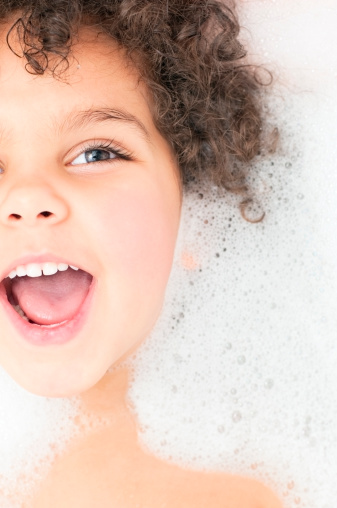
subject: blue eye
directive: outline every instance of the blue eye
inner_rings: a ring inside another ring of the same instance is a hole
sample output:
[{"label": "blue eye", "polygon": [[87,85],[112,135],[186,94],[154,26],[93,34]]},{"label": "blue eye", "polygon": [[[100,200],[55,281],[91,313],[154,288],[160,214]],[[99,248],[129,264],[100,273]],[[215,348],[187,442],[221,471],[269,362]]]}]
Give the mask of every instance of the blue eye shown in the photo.
[{"label": "blue eye", "polygon": [[106,141],[94,140],[85,143],[82,147],[82,151],[70,163],[71,166],[78,165],[83,165],[83,166],[94,163],[98,164],[103,163],[116,163],[124,161],[131,161],[135,159],[132,153],[126,151],[116,143],[113,141]]},{"label": "blue eye", "polygon": [[111,159],[116,159],[117,155],[111,151],[105,149],[95,148],[93,149],[87,150],[78,156],[72,161],[72,165],[77,165],[90,163],[103,161]]}]

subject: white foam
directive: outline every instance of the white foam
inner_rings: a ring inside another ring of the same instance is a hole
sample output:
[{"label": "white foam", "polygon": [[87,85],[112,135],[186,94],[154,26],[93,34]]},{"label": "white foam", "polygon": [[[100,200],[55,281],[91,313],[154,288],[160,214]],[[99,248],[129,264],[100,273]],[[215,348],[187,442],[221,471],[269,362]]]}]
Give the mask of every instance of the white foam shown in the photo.
[{"label": "white foam", "polygon": [[[337,5],[330,2],[285,2],[259,1],[246,3],[250,27],[270,60],[277,57],[280,79],[269,105],[281,133],[281,150],[279,154],[256,163],[251,179],[266,214],[264,222],[253,225],[242,220],[233,196],[220,197],[215,189],[195,188],[185,195],[179,243],[163,313],[150,338],[142,347],[134,360],[135,377],[130,394],[141,424],[143,442],[154,453],[163,458],[194,468],[214,469],[253,476],[273,488],[283,501],[286,508],[330,508],[335,505],[337,460],[337,318],[336,305],[337,283],[337,203],[336,199],[337,179],[337,82],[330,77],[337,75],[336,52],[327,52],[336,45]],[[268,28],[265,41],[260,41],[261,24]],[[187,269],[181,259],[187,259],[193,268],[192,255],[195,269]],[[296,30],[306,23],[305,33]]]},{"label": "white foam", "polygon": [[1,433],[0,446],[0,508],[17,508],[33,494],[35,488],[47,472],[56,454],[60,453],[70,438],[77,430],[74,424],[74,418],[78,411],[78,404],[75,398],[71,399],[50,399],[33,395],[22,389],[1,369],[0,376],[1,409],[0,414],[0,429]]}]

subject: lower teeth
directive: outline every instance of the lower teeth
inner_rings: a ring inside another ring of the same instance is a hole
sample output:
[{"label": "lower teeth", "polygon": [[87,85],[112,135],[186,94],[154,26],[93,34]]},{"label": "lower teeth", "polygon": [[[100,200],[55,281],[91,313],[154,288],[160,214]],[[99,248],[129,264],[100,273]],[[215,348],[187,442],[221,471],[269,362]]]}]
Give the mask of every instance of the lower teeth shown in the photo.
[{"label": "lower teeth", "polygon": [[[32,324],[38,324],[36,323],[35,323],[27,317],[25,313],[18,303],[17,305],[12,305],[12,306],[17,313],[26,321]],[[64,322],[46,325],[38,325],[42,327],[47,327],[49,328],[58,326],[67,322],[69,320],[65,320]]]},{"label": "lower teeth", "polygon": [[12,305],[15,310],[24,320],[29,321],[30,321],[28,317],[27,317],[25,313],[19,305]]}]

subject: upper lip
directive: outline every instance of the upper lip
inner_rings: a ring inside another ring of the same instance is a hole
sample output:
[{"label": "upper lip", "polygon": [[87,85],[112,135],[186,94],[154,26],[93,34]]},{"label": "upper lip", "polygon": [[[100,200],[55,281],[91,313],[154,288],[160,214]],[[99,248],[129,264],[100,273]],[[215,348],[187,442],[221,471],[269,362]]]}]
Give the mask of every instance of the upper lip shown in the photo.
[{"label": "upper lip", "polygon": [[51,253],[45,253],[43,254],[33,254],[24,256],[15,260],[8,265],[1,273],[0,277],[0,281],[3,281],[9,274],[9,273],[20,265],[26,265],[30,263],[47,263],[45,262],[63,263],[75,266],[89,273],[88,271],[75,261],[64,258]]}]

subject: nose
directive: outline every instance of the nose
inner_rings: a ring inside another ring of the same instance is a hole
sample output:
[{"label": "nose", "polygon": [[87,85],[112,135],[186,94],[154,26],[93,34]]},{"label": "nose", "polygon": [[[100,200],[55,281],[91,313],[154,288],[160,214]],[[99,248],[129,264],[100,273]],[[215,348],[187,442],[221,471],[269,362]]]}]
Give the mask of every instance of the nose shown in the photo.
[{"label": "nose", "polygon": [[21,184],[17,185],[11,189],[0,203],[0,223],[7,226],[16,227],[28,226],[31,227],[43,225],[52,225],[64,221],[68,215],[68,206],[62,197],[55,193],[54,189],[45,184],[41,183],[36,185],[28,184],[27,185]]}]

